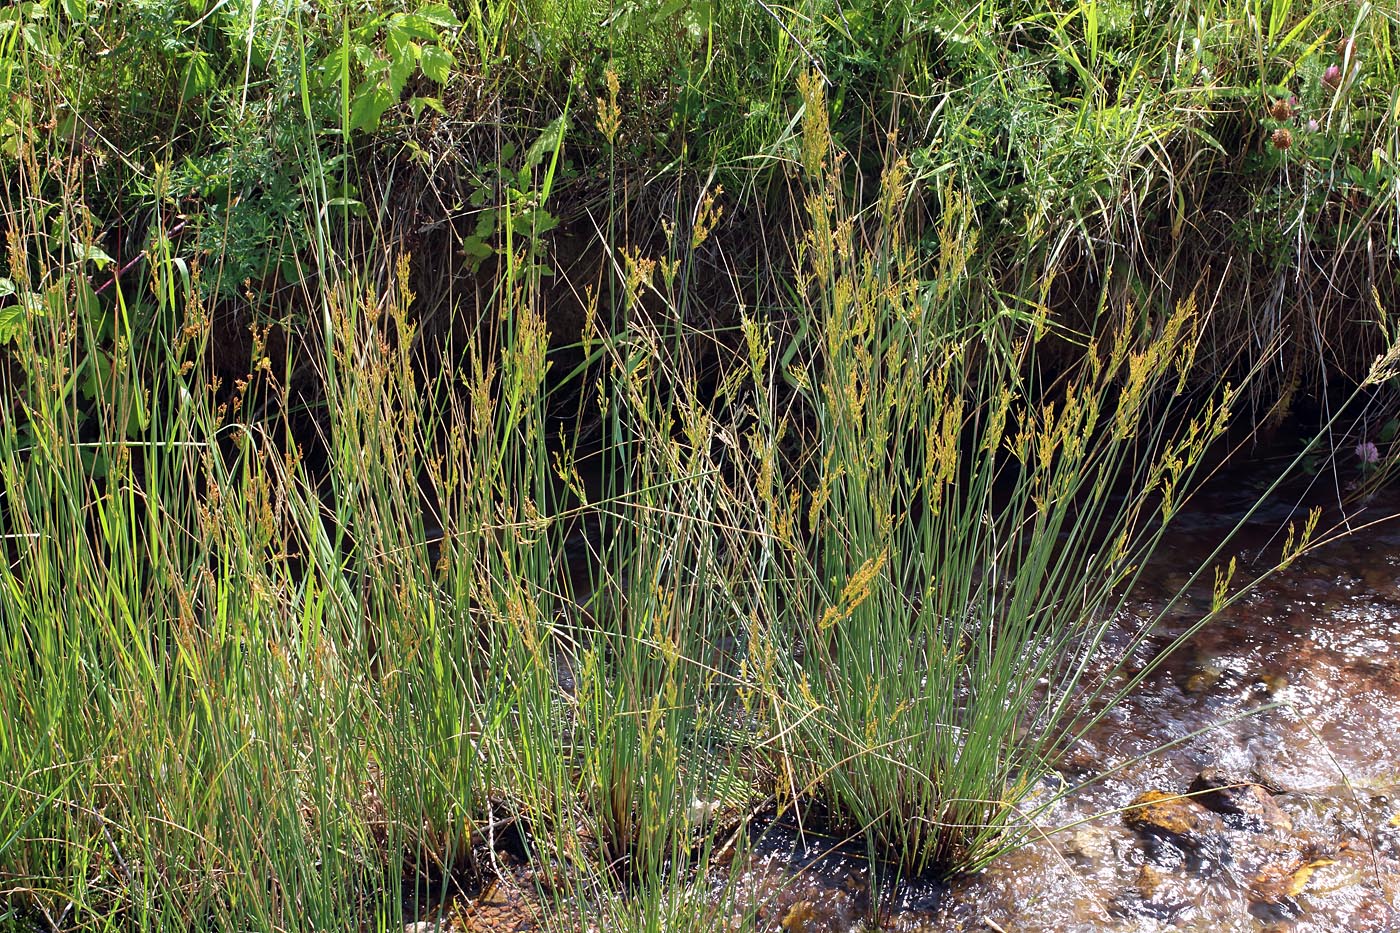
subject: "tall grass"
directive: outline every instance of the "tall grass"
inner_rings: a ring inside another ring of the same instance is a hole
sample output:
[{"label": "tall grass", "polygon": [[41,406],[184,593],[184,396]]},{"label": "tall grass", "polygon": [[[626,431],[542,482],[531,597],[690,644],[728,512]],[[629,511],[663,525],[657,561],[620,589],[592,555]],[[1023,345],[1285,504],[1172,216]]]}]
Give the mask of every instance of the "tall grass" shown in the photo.
[{"label": "tall grass", "polygon": [[[284,80],[210,101],[187,93],[198,66],[160,76],[162,92],[211,121],[236,101],[266,104],[274,151],[254,182],[232,170],[198,224],[207,255],[175,239],[175,139],[133,170],[154,209],[140,260],[114,279],[100,231],[103,169],[53,66],[83,57],[80,28],[27,13],[0,36],[0,74],[29,83],[4,125],[7,304],[0,311],[7,416],[0,426],[0,912],[16,923],[73,929],[393,929],[496,876],[503,847],[531,860],[552,926],[648,930],[701,928],[735,905],[702,894],[762,812],[823,808],[905,872],[974,870],[1028,838],[1041,776],[1133,677],[1121,668],[1132,644],[1110,643],[1112,612],[1183,499],[1229,412],[1229,392],[1188,399],[1204,314],[1188,296],[1144,292],[1130,323],[1105,314],[1068,362],[1050,337],[1081,339],[1046,307],[1052,281],[1006,277],[977,183],[891,138],[883,147],[841,145],[844,118],[815,72],[792,72],[815,49],[859,72],[858,55],[814,24],[860,33],[868,19],[685,10],[683,44],[759,33],[779,50],[760,79],[733,69],[724,79],[754,91],[740,138],[764,138],[762,160],[799,170],[803,221],[773,290],[737,271],[727,283],[744,301],[733,328],[696,328],[701,256],[728,206],[717,184],[669,205],[665,237],[627,236],[627,94],[604,82],[598,91],[609,188],[602,278],[579,285],[588,311],[571,374],[559,373],[537,241],[564,184],[568,119],[511,174],[490,280],[441,327],[423,327],[413,257],[366,205],[356,146],[377,98],[357,97],[374,68],[419,67],[420,92],[451,54],[500,82],[530,7],[469,3],[456,15],[433,7],[424,20],[300,21],[293,50],[221,7],[189,63],[239,47]],[[1091,6],[1036,34],[1090,79],[1114,49]],[[257,311],[246,347],[221,340],[216,326],[241,287]],[[372,44],[392,28],[431,32],[441,56],[415,59]],[[665,71],[666,42],[637,28],[629,82]],[[247,223],[294,246],[234,257]],[[260,288],[284,287],[297,314],[270,321]],[[909,83],[932,76],[913,46],[898,59]],[[1036,238],[1021,257],[1061,255],[1053,237]],[[956,26],[926,22],[902,43]],[[569,38],[546,30],[539,55]]]},{"label": "tall grass", "polygon": [[[845,201],[840,153],[830,145],[821,82],[812,74],[804,80],[809,226],[799,248],[798,307],[812,341],[789,374],[754,363],[758,402],[781,375],[792,383],[813,414],[807,465],[782,476],[766,498],[764,537],[782,557],[776,599],[788,690],[815,714],[801,718],[808,791],[826,799],[883,854],[911,872],[973,870],[1021,841],[1033,815],[1023,805],[1091,712],[1086,698],[1117,671],[1099,657],[1113,624],[1112,606],[1176,509],[1206,449],[1227,424],[1229,392],[1186,422],[1154,418],[1180,389],[1195,346],[1194,305],[1183,302],[1137,342],[1124,335],[1086,347],[1081,365],[1047,383],[1036,356],[1045,321],[1005,315],[970,289],[967,269],[978,243],[965,198],[954,186],[944,188],[937,255],[923,264],[905,234],[912,176],[897,156],[887,165],[875,205],[858,215]],[[780,434],[797,426],[777,422],[758,449],[770,459]]]}]

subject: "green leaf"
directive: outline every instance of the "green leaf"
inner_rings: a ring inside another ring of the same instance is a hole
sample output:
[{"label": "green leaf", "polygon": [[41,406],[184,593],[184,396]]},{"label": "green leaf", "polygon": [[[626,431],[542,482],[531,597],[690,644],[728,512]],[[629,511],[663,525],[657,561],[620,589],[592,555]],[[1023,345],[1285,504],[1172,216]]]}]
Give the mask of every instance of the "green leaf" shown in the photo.
[{"label": "green leaf", "polygon": [[16,289],[13,281],[7,278],[0,278],[0,299],[15,294]]},{"label": "green leaf", "polygon": [[530,237],[537,237],[553,229],[558,226],[558,219],[542,208],[534,208],[518,212],[511,217],[511,229],[515,234]]},{"label": "green leaf", "polygon": [[395,14],[391,19],[391,28],[395,28],[413,38],[435,43],[438,39],[438,33],[432,22],[421,15],[409,14]]},{"label": "green leaf", "polygon": [[73,296],[73,308],[78,311],[80,317],[90,322],[102,320],[100,300],[86,277],[78,277]]},{"label": "green leaf", "polygon": [[8,343],[20,334],[23,328],[26,317],[23,307],[17,304],[0,307],[0,344]]},{"label": "green leaf", "polygon": [[432,97],[428,97],[414,96],[409,99],[408,104],[414,117],[417,118],[421,113],[424,108],[432,109],[441,114],[446,115],[446,111],[439,99]]},{"label": "green leaf", "polygon": [[344,46],[337,46],[329,51],[319,62],[319,81],[323,87],[334,87],[339,78],[342,69],[345,65],[346,55],[346,50]]},{"label": "green leaf", "polygon": [[413,41],[413,36],[396,21],[391,21],[386,37],[385,48],[392,67],[411,67],[420,53],[419,46]]},{"label": "green leaf", "polygon": [[91,244],[84,245],[75,241],[73,245],[76,254],[81,262],[94,262],[100,271],[114,261],[111,256],[106,253],[101,248]]},{"label": "green leaf", "polygon": [[478,272],[484,261],[492,256],[495,251],[489,244],[477,237],[465,237],[462,246],[462,252],[464,256],[465,265],[474,273]]},{"label": "green leaf", "polygon": [[430,79],[440,84],[445,83],[455,62],[455,57],[449,52],[437,45],[431,45],[423,48],[420,64],[423,74]]},{"label": "green leaf", "polygon": [[186,65],[182,79],[181,96],[182,102],[187,102],[193,99],[204,95],[216,85],[216,77],[208,62],[207,54],[201,52],[190,57]]},{"label": "green leaf", "polygon": [[561,145],[568,127],[567,118],[561,115],[546,126],[527,151],[524,161],[524,168],[532,168],[539,165],[543,160],[545,156],[551,154]]},{"label": "green leaf", "polygon": [[417,15],[439,27],[450,28],[458,26],[460,22],[450,8],[444,4],[428,4],[417,11]]},{"label": "green leaf", "polygon": [[391,57],[388,73],[389,90],[395,99],[400,96],[414,67],[417,48],[411,42],[407,55]]},{"label": "green leaf", "polygon": [[87,0],[63,0],[62,5],[65,13],[71,22],[78,23],[82,22],[86,20],[88,11]]},{"label": "green leaf", "polygon": [[379,80],[370,80],[360,85],[352,101],[349,130],[373,131],[377,128],[384,112],[388,110],[397,99],[387,81]]},{"label": "green leaf", "polygon": [[352,59],[366,69],[372,69],[379,61],[379,56],[376,50],[368,45],[356,44],[350,47]]},{"label": "green leaf", "polygon": [[356,216],[362,216],[366,213],[365,208],[362,202],[356,199],[347,197],[337,197],[329,199],[326,203],[327,208],[341,208]]},{"label": "green leaf", "polygon": [[30,291],[19,294],[19,306],[26,313],[38,316],[48,316],[48,310],[42,294],[37,292]]}]

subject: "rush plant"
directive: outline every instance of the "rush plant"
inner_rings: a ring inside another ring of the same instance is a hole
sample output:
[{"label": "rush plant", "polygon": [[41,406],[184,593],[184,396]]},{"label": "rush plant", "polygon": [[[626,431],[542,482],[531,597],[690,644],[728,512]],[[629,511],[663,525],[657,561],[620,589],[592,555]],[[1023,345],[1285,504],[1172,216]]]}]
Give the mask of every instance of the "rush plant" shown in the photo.
[{"label": "rush plant", "polygon": [[1195,349],[1196,308],[1181,302],[1139,338],[1091,339],[1077,364],[1051,374],[1037,358],[1048,322],[1036,312],[1027,319],[978,298],[965,275],[978,239],[965,199],[951,184],[942,191],[937,254],[922,262],[905,234],[910,171],[897,157],[886,168],[875,207],[860,216],[844,200],[841,157],[828,145],[820,81],[804,81],[809,227],[799,249],[799,313],[816,341],[795,378],[815,417],[813,468],[797,484],[811,536],[793,555],[786,613],[796,691],[820,713],[804,720],[813,790],[910,872],[974,870],[1023,841],[1037,810],[1032,794],[1074,737],[1104,709],[1093,699],[1121,670],[1121,648],[1104,664],[1114,605],[1179,506],[1196,467],[1229,418],[1229,390],[1181,421],[1152,416],[1170,406]]}]

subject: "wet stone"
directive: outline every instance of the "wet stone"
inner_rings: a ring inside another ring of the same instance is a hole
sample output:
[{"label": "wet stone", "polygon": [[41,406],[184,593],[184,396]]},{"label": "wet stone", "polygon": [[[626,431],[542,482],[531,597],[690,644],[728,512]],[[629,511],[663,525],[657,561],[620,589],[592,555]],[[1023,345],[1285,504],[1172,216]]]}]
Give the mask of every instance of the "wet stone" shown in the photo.
[{"label": "wet stone", "polygon": [[1187,694],[1203,694],[1212,689],[1221,679],[1221,672],[1218,670],[1204,669],[1190,675],[1184,683],[1183,688]]},{"label": "wet stone", "polygon": [[1144,864],[1140,869],[1133,883],[1112,901],[1111,912],[1119,916],[1135,916],[1170,922],[1178,919],[1180,915],[1191,910],[1203,895],[1202,882],[1161,868],[1151,864]]},{"label": "wet stone", "polygon": [[1280,808],[1267,788],[1246,776],[1234,774],[1224,769],[1212,767],[1202,770],[1191,783],[1189,790],[1201,805],[1222,816],[1226,825],[1232,828],[1254,831],[1275,830],[1288,833],[1292,828],[1291,820]]},{"label": "wet stone", "polygon": [[1300,854],[1294,858],[1268,865],[1255,874],[1251,881],[1249,891],[1251,901],[1256,905],[1281,906],[1291,911],[1301,910],[1296,899],[1307,886],[1314,872],[1323,867],[1335,864],[1335,860],[1316,854]]},{"label": "wet stone", "polygon": [[1140,871],[1136,886],[1138,895],[1152,914],[1165,918],[1169,918],[1179,912],[1188,903],[1163,872],[1149,865],[1144,865]]},{"label": "wet stone", "polygon": [[812,902],[808,900],[802,900],[796,902],[788,908],[780,923],[781,929],[792,933],[804,933],[808,929],[808,925],[817,920],[817,912]]},{"label": "wet stone", "polygon": [[1110,835],[1104,827],[1096,825],[1088,825],[1069,832],[1064,839],[1063,850],[1067,855],[1087,864],[1101,864],[1114,857],[1114,849]]},{"label": "wet stone", "polygon": [[1124,820],[1127,825],[1141,833],[1165,837],[1185,848],[1195,848],[1207,836],[1220,834],[1220,824],[1217,817],[1194,799],[1183,795],[1152,789],[1140,795],[1132,801],[1124,815]]},{"label": "wet stone", "polygon": [[1192,870],[1205,873],[1227,860],[1228,848],[1221,818],[1190,797],[1154,789],[1146,792],[1135,799],[1124,813],[1124,823],[1144,837],[1147,854],[1159,864],[1172,867],[1183,863]]}]

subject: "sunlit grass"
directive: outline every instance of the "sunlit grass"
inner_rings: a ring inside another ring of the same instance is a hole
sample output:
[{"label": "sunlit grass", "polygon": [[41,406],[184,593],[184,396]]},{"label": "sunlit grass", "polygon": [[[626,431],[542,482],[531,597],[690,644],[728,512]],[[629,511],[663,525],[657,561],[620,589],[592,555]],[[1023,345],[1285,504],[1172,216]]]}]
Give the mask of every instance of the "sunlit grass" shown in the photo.
[{"label": "sunlit grass", "polygon": [[[1106,651],[1110,620],[1229,418],[1232,391],[1196,391],[1223,301],[1161,272],[1138,217],[1166,197],[1188,224],[1189,163],[1220,144],[1174,150],[1223,95],[1272,95],[1228,80],[1284,81],[1279,56],[1321,81],[1328,52],[1304,38],[1314,13],[1189,18],[1178,4],[1141,29],[1104,3],[1059,18],[1029,17],[1013,50],[970,26],[1011,28],[989,4],[877,23],[869,10],[685,8],[662,33],[643,11],[605,23],[579,5],[467,4],[412,20],[315,14],[268,32],[224,6],[170,40],[178,54],[147,76],[159,140],[81,134],[63,63],[88,61],[74,13],[5,12],[0,73],[13,95],[2,123],[6,245],[0,331],[6,410],[0,446],[0,921],[62,929],[402,929],[411,905],[451,903],[494,875],[496,848],[509,843],[538,870],[548,922],[562,929],[708,930],[744,912],[723,883],[756,815],[820,810],[903,873],[973,871],[1026,840],[1040,779],[1133,678]],[[431,163],[429,124],[461,88],[435,78],[450,58],[494,95],[523,87],[525,68],[567,62],[583,36],[613,40],[549,119],[492,150],[503,187],[463,198],[493,263],[477,291],[450,291],[446,324],[424,328],[410,247],[389,233],[430,226],[389,217],[396,181],[357,176],[362,143],[403,145],[400,166]],[[578,345],[552,349],[543,227],[579,169],[572,135],[598,130],[589,153],[607,183],[599,278],[573,283],[587,314]],[[735,172],[729,196],[714,179],[667,203],[663,235],[632,238],[627,213],[639,148],[672,144],[638,100],[647,87],[679,107],[688,142],[661,175],[712,160]],[[1393,116],[1347,109],[1393,70],[1387,21],[1374,12],[1352,24],[1370,69],[1305,103],[1394,162]],[[758,231],[774,267],[757,274],[698,256],[759,193],[755,170],[791,175],[796,232]],[[1288,178],[1277,210],[1340,191],[1347,154],[1302,145],[1266,170]],[[1046,302],[1083,244],[1103,244],[1125,271],[1090,282],[1090,323],[1059,318]],[[877,79],[919,108],[877,148],[858,139],[850,86]],[[979,86],[1007,81],[1008,114],[985,114],[943,75],[1008,55],[1025,65],[1014,79],[984,67]],[[104,209],[149,216],[140,261],[107,256]],[[88,24],[148,52],[163,29],[152,5]],[[699,326],[700,281],[721,274],[737,305],[731,323]],[[110,56],[91,75],[108,92],[142,82]],[[986,133],[1001,126],[1015,137],[1000,147],[1023,164],[988,167]],[[381,66],[403,85],[404,102],[380,101],[369,77]],[[245,344],[217,331],[234,306],[253,326]],[[1053,72],[1059,109],[1023,113]],[[1246,322],[1267,361],[1280,321]],[[861,57],[865,38],[890,48],[891,75]],[[1375,201],[1357,216],[1381,224],[1392,206]],[[110,192],[118,170],[135,191],[129,204]],[[212,167],[223,157],[253,159],[224,177]],[[676,72],[702,46],[714,65]],[[189,118],[215,143],[174,131]],[[247,124],[267,135],[228,147]]]}]

